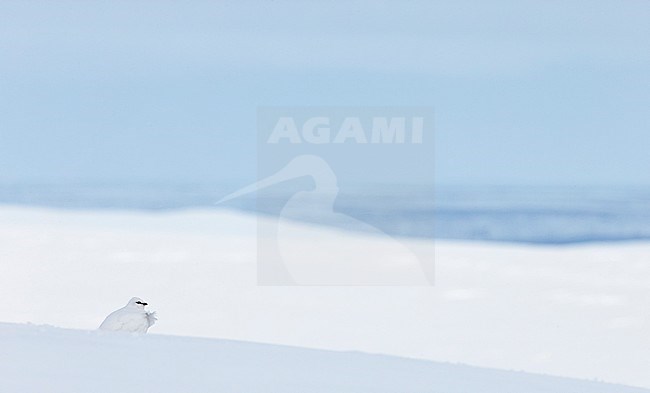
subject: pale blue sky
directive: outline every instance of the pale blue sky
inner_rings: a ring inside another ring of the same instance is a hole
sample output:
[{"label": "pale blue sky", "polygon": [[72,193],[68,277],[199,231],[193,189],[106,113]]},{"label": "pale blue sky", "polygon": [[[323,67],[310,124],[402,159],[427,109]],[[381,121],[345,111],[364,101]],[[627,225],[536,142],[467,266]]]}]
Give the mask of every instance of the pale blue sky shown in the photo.
[{"label": "pale blue sky", "polygon": [[650,185],[650,23],[649,1],[615,1],[372,2],[248,1],[239,2],[117,1],[94,2],[2,1],[0,5],[0,181],[222,181],[254,178],[256,166],[256,111],[258,106],[298,105],[433,106],[436,112],[436,179],[441,183],[468,184],[551,184]]}]

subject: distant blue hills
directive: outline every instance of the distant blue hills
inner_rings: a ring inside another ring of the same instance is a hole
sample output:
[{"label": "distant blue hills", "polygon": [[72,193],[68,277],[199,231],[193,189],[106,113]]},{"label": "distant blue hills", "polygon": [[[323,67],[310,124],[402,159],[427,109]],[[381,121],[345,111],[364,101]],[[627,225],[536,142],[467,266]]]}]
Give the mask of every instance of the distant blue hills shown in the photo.
[{"label": "distant blue hills", "polygon": [[[393,236],[433,239],[451,239],[546,244],[562,244],[650,239],[650,188],[552,187],[439,186],[435,188],[418,186],[369,186],[341,189],[333,210],[372,225]],[[295,183],[245,196],[218,207],[214,202],[243,185],[179,184],[12,184],[0,184],[0,203],[70,209],[128,209],[158,211],[188,208],[226,208],[277,216],[293,194],[310,187],[307,183]],[[341,227],[330,211],[323,210],[316,197],[313,204],[303,201],[303,205],[293,207],[290,218],[335,227]]]}]

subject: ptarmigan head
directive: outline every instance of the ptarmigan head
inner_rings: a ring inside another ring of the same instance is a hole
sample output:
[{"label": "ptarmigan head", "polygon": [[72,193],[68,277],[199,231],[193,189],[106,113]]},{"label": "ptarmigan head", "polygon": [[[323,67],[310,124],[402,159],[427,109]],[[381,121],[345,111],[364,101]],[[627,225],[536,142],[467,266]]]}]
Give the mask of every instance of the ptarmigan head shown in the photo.
[{"label": "ptarmigan head", "polygon": [[149,304],[145,302],[141,299],[142,298],[134,297],[128,302],[126,307],[144,310],[144,307],[148,305]]}]

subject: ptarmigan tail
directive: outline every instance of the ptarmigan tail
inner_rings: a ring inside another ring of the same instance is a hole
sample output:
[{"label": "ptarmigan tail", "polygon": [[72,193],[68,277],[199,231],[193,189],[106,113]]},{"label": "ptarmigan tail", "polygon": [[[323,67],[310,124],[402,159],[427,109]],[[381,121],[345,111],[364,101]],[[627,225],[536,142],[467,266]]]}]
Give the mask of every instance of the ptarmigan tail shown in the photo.
[{"label": "ptarmigan tail", "polygon": [[148,327],[150,327],[154,325],[157,320],[156,312],[146,312],[146,316],[148,323]]}]

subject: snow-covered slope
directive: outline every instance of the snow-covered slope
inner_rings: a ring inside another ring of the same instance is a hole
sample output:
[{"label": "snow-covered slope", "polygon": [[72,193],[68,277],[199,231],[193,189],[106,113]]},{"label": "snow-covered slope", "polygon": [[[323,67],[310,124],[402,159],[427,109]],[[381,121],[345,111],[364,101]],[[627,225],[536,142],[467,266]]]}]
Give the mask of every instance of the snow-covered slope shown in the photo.
[{"label": "snow-covered slope", "polygon": [[63,393],[82,392],[105,393],[178,392],[313,393],[319,392],[346,393],[386,392],[395,393],[523,393],[646,393],[650,391],[617,385],[471,367],[352,352],[336,352],[233,341],[153,335],[137,335],[92,331],[70,330],[40,326],[2,323],[0,327],[0,391],[4,393],[34,392]]},{"label": "snow-covered slope", "polygon": [[[460,242],[438,242],[435,246],[435,287],[259,287],[256,282],[256,229],[254,216],[218,211],[178,211],[166,213],[107,211],[61,211],[45,209],[1,207],[0,212],[0,321],[43,324],[80,329],[96,329],[106,316],[134,296],[142,297],[160,317],[149,333],[242,340],[330,350],[357,351],[585,379],[650,388],[648,362],[650,351],[650,243],[597,244],[576,246],[533,246]],[[341,248],[369,244],[359,258],[374,261],[377,251],[363,234],[341,232],[334,238]],[[306,254],[309,259],[329,258],[328,252]],[[426,241],[420,245],[431,250],[434,244]],[[315,228],[314,235],[329,229]],[[318,244],[319,237],[306,242]],[[326,243],[325,251],[336,246]]]}]

